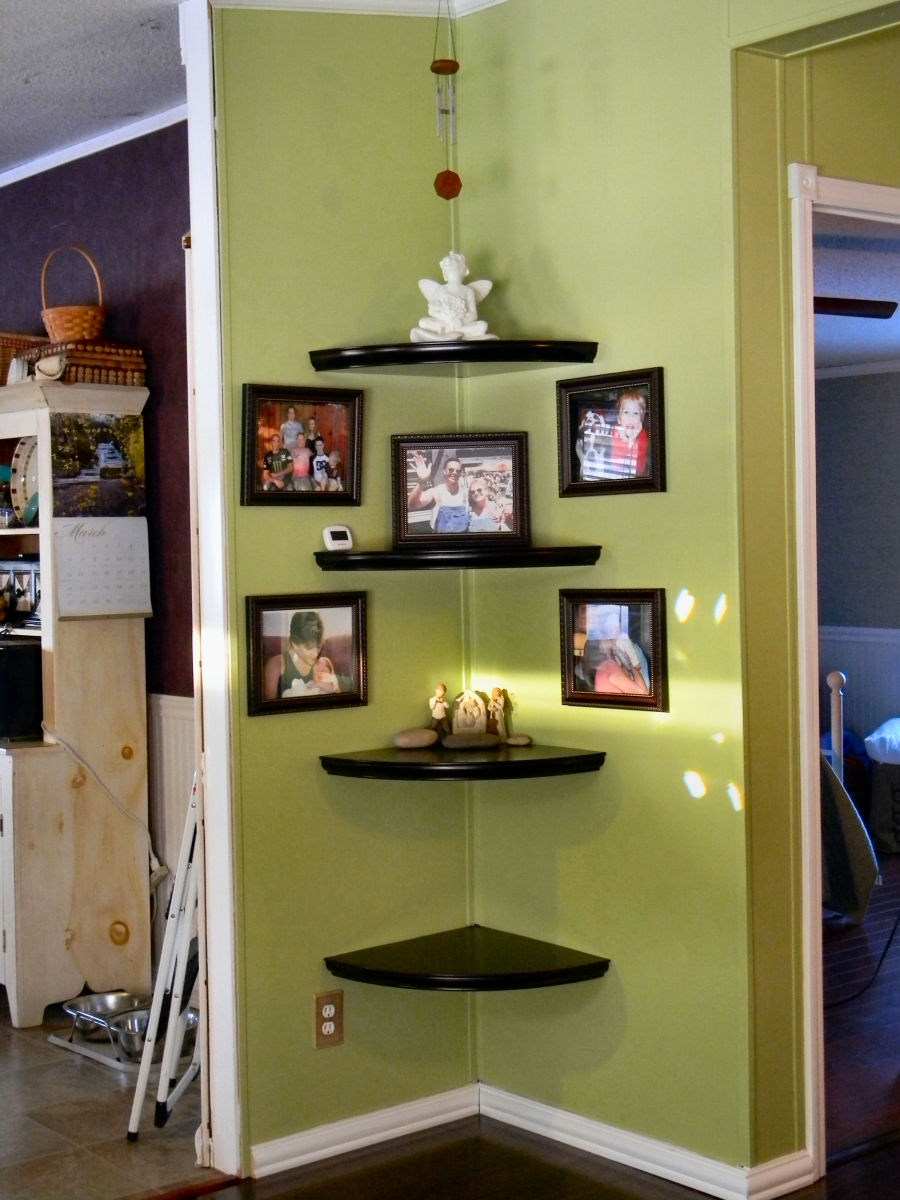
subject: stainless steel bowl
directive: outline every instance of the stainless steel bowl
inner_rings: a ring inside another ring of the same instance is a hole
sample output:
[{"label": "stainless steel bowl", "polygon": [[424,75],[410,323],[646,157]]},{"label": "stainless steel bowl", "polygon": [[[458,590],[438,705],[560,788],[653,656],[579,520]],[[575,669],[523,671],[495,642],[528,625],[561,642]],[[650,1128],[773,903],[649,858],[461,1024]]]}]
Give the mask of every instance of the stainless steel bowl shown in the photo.
[{"label": "stainless steel bowl", "polygon": [[[111,1019],[109,1025],[118,1042],[119,1051],[122,1059],[131,1062],[140,1061],[143,1053],[145,1036],[149,1021],[149,1007],[124,1013]],[[191,1007],[187,1012],[187,1017],[182,1054],[192,1053],[199,1021],[199,1011]],[[152,1061],[157,1062],[161,1060],[163,1048],[163,1037],[158,1037],[154,1046]]]},{"label": "stainless steel bowl", "polygon": [[152,998],[145,994],[122,991],[96,993],[80,996],[63,1004],[63,1011],[73,1018],[76,1031],[87,1040],[101,1040],[109,1038],[109,1027],[113,1018],[133,1010],[148,1007]]}]

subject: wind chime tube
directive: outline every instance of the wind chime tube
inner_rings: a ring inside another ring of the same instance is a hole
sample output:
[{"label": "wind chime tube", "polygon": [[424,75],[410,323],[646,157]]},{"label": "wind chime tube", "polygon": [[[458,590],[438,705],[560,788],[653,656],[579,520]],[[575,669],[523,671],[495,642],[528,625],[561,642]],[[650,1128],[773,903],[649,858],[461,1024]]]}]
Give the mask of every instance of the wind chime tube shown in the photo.
[{"label": "wind chime tube", "polygon": [[449,54],[445,57],[438,57],[438,44],[440,31],[442,0],[438,0],[433,57],[430,69],[435,77],[435,97],[437,137],[445,149],[445,168],[436,175],[434,182],[435,192],[443,199],[451,201],[457,197],[463,184],[453,166],[453,151],[455,147],[457,135],[455,75],[459,70],[460,65],[455,56],[455,49],[450,0],[447,0],[447,31],[449,43]]}]

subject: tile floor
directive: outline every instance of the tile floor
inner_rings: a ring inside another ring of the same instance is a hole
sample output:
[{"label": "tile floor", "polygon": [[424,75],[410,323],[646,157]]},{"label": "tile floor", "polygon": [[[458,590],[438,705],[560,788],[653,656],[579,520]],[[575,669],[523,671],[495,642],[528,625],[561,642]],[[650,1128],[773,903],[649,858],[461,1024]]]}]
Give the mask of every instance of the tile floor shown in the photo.
[{"label": "tile floor", "polygon": [[46,1009],[43,1026],[19,1030],[11,1026],[5,988],[0,987],[0,1196],[6,1200],[145,1200],[172,1192],[179,1185],[211,1181],[222,1176],[196,1165],[194,1134],[200,1122],[200,1081],[194,1081],[175,1105],[165,1126],[158,1130],[153,1123],[158,1075],[152,1070],[136,1141],[128,1141],[127,1134],[138,1076],[97,1062],[48,1042],[49,1034],[68,1037],[72,1022],[57,1005]]}]

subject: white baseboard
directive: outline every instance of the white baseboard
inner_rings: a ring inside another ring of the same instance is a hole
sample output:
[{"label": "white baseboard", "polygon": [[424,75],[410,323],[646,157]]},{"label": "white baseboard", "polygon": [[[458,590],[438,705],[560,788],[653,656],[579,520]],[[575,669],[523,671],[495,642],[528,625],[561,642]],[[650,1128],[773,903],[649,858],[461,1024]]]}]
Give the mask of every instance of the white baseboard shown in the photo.
[{"label": "white baseboard", "polygon": [[356,1118],[350,1118],[251,1147],[251,1176],[257,1178],[437,1126],[479,1114],[478,1084],[470,1084],[455,1090],[378,1111]]},{"label": "white baseboard", "polygon": [[467,1117],[480,1114],[660,1178],[664,1178],[722,1200],[771,1200],[812,1183],[816,1177],[810,1155],[803,1151],[753,1168],[731,1166],[656,1140],[631,1133],[482,1084],[476,1083],[442,1094],[327,1125],[255,1146],[251,1148],[251,1176],[258,1178]]},{"label": "white baseboard", "polygon": [[810,1157],[805,1153],[787,1156],[772,1163],[752,1168],[729,1165],[660,1141],[610,1126],[482,1084],[480,1088],[480,1110],[481,1114],[615,1162],[725,1200],[768,1200],[811,1183],[815,1178]]}]

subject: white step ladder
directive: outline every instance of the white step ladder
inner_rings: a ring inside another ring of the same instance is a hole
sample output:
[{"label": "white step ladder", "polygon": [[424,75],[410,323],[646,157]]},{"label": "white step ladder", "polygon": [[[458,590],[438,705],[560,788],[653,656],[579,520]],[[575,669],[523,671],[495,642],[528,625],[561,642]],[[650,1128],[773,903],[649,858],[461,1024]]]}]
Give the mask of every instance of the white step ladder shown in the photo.
[{"label": "white step ladder", "polygon": [[190,995],[196,978],[198,882],[195,860],[199,825],[197,780],[195,774],[179,856],[167,912],[162,952],[151,1005],[127,1136],[132,1141],[137,1139],[142,1108],[161,1024],[165,1024],[163,1053],[160,1068],[154,1124],[158,1128],[164,1126],[174,1106],[200,1072],[202,1030],[198,1028],[193,1057],[179,1080],[177,1073],[188,1017]]}]

